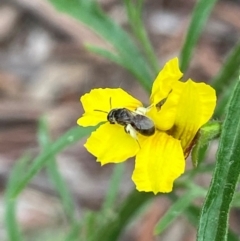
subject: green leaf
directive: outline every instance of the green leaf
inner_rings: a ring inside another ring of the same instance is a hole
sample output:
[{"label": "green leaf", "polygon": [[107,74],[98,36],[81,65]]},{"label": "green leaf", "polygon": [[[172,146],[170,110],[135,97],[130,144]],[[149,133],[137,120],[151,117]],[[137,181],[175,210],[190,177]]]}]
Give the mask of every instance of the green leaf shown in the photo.
[{"label": "green leaf", "polygon": [[[184,214],[187,218],[189,221],[189,223],[196,227],[198,226],[198,218],[200,214],[200,208],[193,204],[192,204],[185,209],[187,210],[184,210]],[[236,234],[235,234],[230,230],[229,229],[228,236],[228,241],[239,241],[239,240]],[[168,196],[173,202],[177,201],[178,197],[176,194],[172,193],[171,192]]]},{"label": "green leaf", "polygon": [[121,205],[118,210],[117,210],[115,219],[112,220],[104,225],[99,233],[99,237],[104,237],[104,241],[114,241],[118,240],[119,237],[122,232],[127,225],[134,216],[145,204],[156,196],[151,193],[145,193],[134,190],[128,197]]},{"label": "green leaf", "polygon": [[97,213],[96,213],[92,211],[87,211],[85,214],[84,218],[84,222],[83,231],[84,229],[86,233],[86,237],[85,239],[89,241],[93,241],[98,240],[96,229],[97,229]]},{"label": "green leaf", "polygon": [[90,44],[85,44],[85,48],[89,51],[91,52],[99,55],[116,63],[119,65],[123,66],[121,67],[127,68],[126,63],[124,62],[122,62],[122,60],[116,53],[110,52],[110,51],[100,47],[94,46]]},{"label": "green leaf", "polygon": [[121,63],[125,62],[128,67],[144,88],[149,92],[150,92],[153,79],[154,75],[150,72],[150,68],[148,63],[136,45],[127,33],[109,17],[102,11],[96,1],[90,0],[49,0],[58,10],[66,13],[80,21],[97,33],[109,43],[116,49],[117,55],[121,59]]},{"label": "green leaf", "polygon": [[233,196],[240,172],[240,128],[240,110],[239,106],[240,100],[240,81],[238,81],[233,94],[231,98],[226,117],[222,127],[222,132],[218,149],[216,166],[208,194],[202,209],[201,213],[197,239],[199,241],[207,240],[216,241],[227,241],[229,211]]},{"label": "green leaf", "polygon": [[[60,173],[55,159],[53,155],[52,160],[49,160],[47,164],[47,168],[48,174],[54,185],[59,194],[64,208],[67,215],[71,222],[73,222],[75,218],[74,212],[75,208],[74,202],[70,193],[63,178]],[[51,144],[50,140],[49,133],[46,121],[43,117],[39,122],[38,136],[39,142],[41,146],[43,153],[50,144]]]},{"label": "green leaf", "polygon": [[94,46],[89,44],[85,44],[86,49],[91,52],[110,60],[113,62],[114,62],[128,70],[128,71],[134,75],[134,71],[133,73],[131,66],[128,65],[128,62],[121,58],[115,53],[109,51],[100,47]]},{"label": "green leaf", "polygon": [[124,163],[119,163],[121,164],[118,164],[114,167],[112,176],[110,182],[110,186],[108,189],[108,191],[103,204],[103,211],[107,211],[108,209],[112,209],[116,200],[120,185],[121,181],[124,171]]},{"label": "green leaf", "polygon": [[204,190],[198,187],[194,189],[189,191],[189,190],[183,195],[176,200],[171,206],[160,220],[155,227],[154,232],[155,235],[159,235],[161,233],[167,228],[168,228],[171,223],[178,217],[183,214],[187,207],[189,207],[195,198],[200,197],[204,197],[206,194]]},{"label": "green leaf", "polygon": [[76,221],[74,225],[71,225],[71,227],[70,232],[69,230],[64,240],[65,241],[72,241],[85,240],[80,238],[83,238],[81,237],[81,233],[80,232],[83,225],[83,221],[81,220],[77,222]]},{"label": "green leaf", "polygon": [[191,22],[189,27],[188,30],[180,55],[180,67],[181,71],[185,72],[187,69],[192,56],[193,51],[203,29],[214,6],[217,0],[198,0],[192,15]]},{"label": "green leaf", "polygon": [[231,81],[230,85],[226,88],[224,90],[220,95],[218,98],[218,103],[215,109],[214,116],[214,118],[220,118],[225,114],[227,107],[228,104],[232,93],[236,85],[236,81],[237,77],[235,77],[235,81],[231,80]]},{"label": "green leaf", "polygon": [[15,199],[12,199],[7,201],[5,218],[5,222],[8,238],[9,241],[19,241],[23,240],[21,235],[19,226],[17,221],[16,214],[16,204],[17,204]]},{"label": "green leaf", "polygon": [[239,193],[235,193],[233,199],[231,206],[234,207],[240,208],[240,193],[238,192]]},{"label": "green leaf", "polygon": [[153,71],[156,75],[159,71],[159,65],[158,60],[148,37],[148,35],[145,29],[144,24],[142,18],[142,14],[143,0],[137,0],[136,2],[131,0],[124,0],[126,10],[131,27],[137,39],[141,45],[151,65]]},{"label": "green leaf", "polygon": [[76,142],[82,138],[90,134],[96,127],[78,127],[78,126],[73,128],[66,133],[56,141],[48,146],[47,148],[34,159],[32,164],[29,169],[25,171],[26,173],[15,188],[15,191],[11,194],[14,196],[21,192],[26,186],[32,178],[36,175],[38,171],[42,169],[46,164],[49,161],[58,153],[67,147],[74,144]]},{"label": "green leaf", "polygon": [[17,220],[16,209],[17,202],[15,198],[12,198],[12,194],[15,189],[15,187],[18,183],[25,170],[30,158],[28,156],[24,156],[19,160],[17,160],[11,172],[10,178],[9,178],[5,194],[5,202],[6,206],[5,215],[5,225],[9,241],[21,241],[23,240]]},{"label": "green leaf", "polygon": [[221,94],[226,92],[231,84],[230,80],[231,81],[235,81],[237,79],[233,78],[239,70],[240,62],[240,41],[232,50],[218,74],[213,80],[212,85],[215,89],[217,93],[218,97]]}]

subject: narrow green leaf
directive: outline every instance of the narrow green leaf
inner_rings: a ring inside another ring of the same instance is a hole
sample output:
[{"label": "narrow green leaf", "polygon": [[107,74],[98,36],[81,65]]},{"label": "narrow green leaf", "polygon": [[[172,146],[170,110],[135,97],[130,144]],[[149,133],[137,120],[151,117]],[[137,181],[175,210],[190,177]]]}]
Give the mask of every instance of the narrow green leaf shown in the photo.
[{"label": "narrow green leaf", "polygon": [[113,45],[116,50],[118,55],[121,59],[121,63],[125,62],[128,67],[137,79],[146,90],[150,92],[153,79],[154,75],[150,71],[149,65],[148,63],[136,45],[127,33],[109,17],[101,10],[97,2],[93,0],[49,0],[58,10],[67,13],[83,23],[106,40],[108,42]]},{"label": "narrow green leaf", "polygon": [[[107,217],[101,216],[101,219],[99,219],[99,212],[92,211],[86,210],[88,211],[85,211],[83,216],[81,219],[81,224],[78,230],[78,236],[74,236],[78,239],[75,240],[98,241],[100,236],[99,235],[99,231],[105,222],[106,218]],[[73,236],[72,236],[73,238],[75,237]]]},{"label": "narrow green leaf", "polygon": [[123,176],[124,168],[124,163],[121,163],[117,165],[116,164],[113,170],[113,173],[110,182],[110,186],[108,189],[108,191],[103,204],[103,211],[105,211],[112,208],[116,200],[120,185],[122,176]]},{"label": "narrow green leaf", "polygon": [[176,200],[171,206],[160,220],[155,227],[154,232],[155,235],[159,235],[161,233],[167,228],[168,228],[170,224],[172,224],[173,221],[181,215],[183,214],[187,207],[189,207],[195,198],[200,197],[204,197],[206,194],[204,190],[198,187],[190,191],[188,191],[183,195]]},{"label": "narrow green leaf", "polygon": [[219,97],[221,93],[225,93],[229,88],[229,85],[231,85],[231,82],[229,81],[234,81],[237,79],[233,78],[239,70],[240,62],[240,41],[232,50],[218,74],[213,80],[212,85],[215,89],[217,93],[217,94]]},{"label": "narrow green leaf", "polygon": [[126,63],[122,62],[122,60],[116,53],[110,52],[110,51],[100,47],[94,46],[90,44],[85,44],[85,48],[89,51],[91,52],[99,55],[116,63],[124,67],[124,68],[128,67],[126,65]]},{"label": "narrow green leaf", "polygon": [[[223,93],[218,97],[218,103],[215,109],[214,116],[214,118],[221,118],[226,112],[227,106],[229,102],[231,95],[236,85],[236,84],[232,79],[232,83],[226,88],[225,89]],[[235,77],[235,82],[237,78],[238,77]]]},{"label": "narrow green leaf", "polygon": [[43,168],[49,160],[50,160],[58,153],[67,147],[73,144],[82,138],[86,136],[92,132],[96,127],[78,127],[78,126],[73,128],[66,133],[58,139],[58,140],[51,144],[41,153],[33,160],[33,163],[29,169],[27,170],[25,175],[18,184],[15,188],[15,191],[11,194],[14,196],[16,195],[24,189],[29,182],[39,170]]},{"label": "narrow green leaf", "polygon": [[[124,200],[120,207],[116,210],[116,214],[114,219],[109,220],[106,224],[104,224],[99,233],[98,237],[104,237],[104,241],[107,241],[118,240],[118,239],[123,231],[127,226],[128,224],[142,207],[155,198],[156,196],[151,193],[147,193],[139,192],[135,190],[133,190],[126,200]],[[208,172],[212,170],[214,166],[211,163],[210,165],[201,167],[200,165],[199,167],[199,172]],[[194,176],[194,172],[195,174],[199,173],[193,169],[193,170],[186,172],[187,176]],[[197,220],[199,215],[194,216],[194,214],[193,213],[191,218],[195,220],[197,226]],[[171,198],[171,193],[167,196]],[[231,241],[235,241],[237,240],[233,240]],[[188,206],[187,209],[188,211]]]},{"label": "narrow green leaf", "polygon": [[117,240],[124,229],[130,221],[142,207],[144,205],[149,201],[155,197],[153,194],[149,193],[144,193],[133,190],[133,191],[128,197],[121,205],[119,209],[117,210],[115,219],[108,222],[102,227],[101,232],[99,232],[99,237],[104,237],[104,241],[113,241]]},{"label": "narrow green leaf", "polygon": [[191,179],[196,175],[201,173],[205,173],[212,172],[214,170],[215,164],[215,163],[208,164],[204,163],[204,165],[200,165],[196,167],[198,168],[194,168],[185,172],[183,175],[184,179],[189,180],[187,179]]},{"label": "narrow green leaf", "polygon": [[238,192],[237,194],[236,192],[233,198],[233,200],[231,206],[234,207],[240,208],[240,193]]},{"label": "narrow green leaf", "polygon": [[193,51],[202,31],[215,4],[217,0],[198,0],[196,4],[195,8],[193,12],[190,24],[180,55],[180,67],[181,71],[185,72],[187,69],[192,56]]},{"label": "narrow green leaf", "polygon": [[[189,221],[189,223],[196,227],[198,226],[198,218],[200,214],[200,208],[195,205],[191,204],[192,205],[188,206],[184,212],[184,214]],[[239,240],[236,234],[235,234],[230,230],[229,229],[228,236],[228,241],[239,241]],[[176,194],[172,193],[171,192],[168,196],[174,203],[178,198],[178,196]]]},{"label": "narrow green leaf", "polygon": [[85,44],[86,49],[91,52],[99,55],[116,63],[129,71],[133,75],[134,75],[134,71],[133,73],[131,66],[128,65],[128,61],[127,63],[123,58],[121,58],[115,53],[109,51],[100,47],[94,46],[89,44]]},{"label": "narrow green leaf", "polygon": [[65,182],[62,177],[58,169],[58,168],[57,164],[55,160],[50,160],[48,164],[47,163],[47,168],[48,174],[52,180],[53,183],[61,198],[62,203],[65,211],[70,221],[73,221],[75,218],[75,207],[73,199],[71,194],[67,187]]},{"label": "narrow green leaf", "polygon": [[7,202],[5,213],[6,211],[5,217],[5,221],[6,229],[9,241],[19,241],[23,240],[21,235],[19,226],[17,221],[16,214],[16,206],[17,204],[15,199],[8,199]]},{"label": "narrow green leaf", "polygon": [[79,232],[81,232],[81,228],[83,228],[83,222],[82,220],[80,221],[74,223],[76,224],[72,225],[71,226],[70,231],[68,231],[68,232],[65,239],[63,240],[66,241],[75,241],[84,240],[82,236],[84,235],[81,233]]},{"label": "narrow green leaf", "polygon": [[[198,217],[200,212],[200,208],[193,204],[191,204],[184,210],[183,215],[185,215],[189,222],[189,223],[195,227],[197,227],[198,223]],[[169,198],[173,203],[177,201],[179,197],[173,192],[171,194],[170,192],[168,196]]]},{"label": "narrow green leaf", "polygon": [[239,176],[240,172],[240,117],[240,110],[239,106],[240,100],[240,81],[238,81],[233,94],[231,98],[227,113],[226,118],[223,124],[221,137],[217,154],[217,161],[216,166],[208,194],[201,212],[199,227],[197,236],[199,241],[211,240],[212,241],[226,241],[227,239],[228,221],[230,206]]},{"label": "narrow green leaf", "polygon": [[12,194],[22,174],[23,174],[26,167],[27,162],[29,161],[29,157],[28,156],[24,156],[19,160],[16,161],[15,165],[12,170],[7,186],[5,193],[5,203],[6,207],[5,214],[5,225],[9,241],[21,241],[23,240],[17,219],[16,210],[17,202],[15,198],[12,198]]},{"label": "narrow green leaf", "polygon": [[124,0],[126,10],[131,27],[137,39],[141,45],[148,59],[151,64],[152,69],[156,76],[159,71],[159,65],[158,60],[148,37],[148,35],[145,29],[144,24],[142,18],[142,14],[143,0],[138,0],[135,2],[131,0]]},{"label": "narrow green leaf", "polygon": [[[67,187],[65,182],[62,177],[58,169],[58,167],[55,159],[53,155],[52,160],[49,160],[47,164],[47,168],[48,174],[60,196],[63,206],[67,215],[71,222],[73,222],[75,217],[74,216],[75,205],[71,195]],[[50,140],[49,133],[46,121],[43,117],[39,122],[38,137],[43,153],[45,149],[51,144]]]}]

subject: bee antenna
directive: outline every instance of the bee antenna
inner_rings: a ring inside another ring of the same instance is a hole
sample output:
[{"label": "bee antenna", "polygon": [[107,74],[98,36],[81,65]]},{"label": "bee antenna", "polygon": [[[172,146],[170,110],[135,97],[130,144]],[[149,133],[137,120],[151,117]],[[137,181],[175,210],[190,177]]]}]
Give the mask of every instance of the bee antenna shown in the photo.
[{"label": "bee antenna", "polygon": [[110,109],[112,109],[112,100],[110,96]]},{"label": "bee antenna", "polygon": [[108,114],[108,112],[102,110],[94,109],[94,111],[96,111],[106,113]]}]

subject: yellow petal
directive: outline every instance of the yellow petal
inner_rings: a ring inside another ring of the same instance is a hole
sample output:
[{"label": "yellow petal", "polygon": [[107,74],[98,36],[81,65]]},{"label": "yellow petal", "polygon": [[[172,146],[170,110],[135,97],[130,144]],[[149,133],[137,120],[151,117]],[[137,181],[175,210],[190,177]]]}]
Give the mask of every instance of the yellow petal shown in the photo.
[{"label": "yellow petal", "polygon": [[157,129],[161,131],[166,131],[170,129],[171,129],[174,124],[176,115],[177,107],[178,96],[173,96],[173,98],[170,98],[171,94],[170,93],[169,97],[162,107],[160,109],[153,105],[147,113],[147,116],[151,118],[154,122]]},{"label": "yellow petal", "polygon": [[100,88],[98,89],[94,89],[89,92],[91,93],[88,93],[82,96],[80,100],[82,103],[85,112],[91,112],[97,110],[108,112],[112,109],[115,108],[123,107],[127,108],[131,110],[135,110],[137,107],[142,106],[141,102],[136,99],[120,88],[113,89],[107,88],[104,89]]},{"label": "yellow petal", "polygon": [[174,180],[180,176],[184,171],[185,166],[185,162],[183,153],[181,145],[179,140],[177,140],[163,132],[157,132],[154,136],[147,138],[141,146],[141,150],[137,153],[136,160],[135,169],[132,178],[136,186],[137,190],[142,191],[149,192],[151,191],[155,193],[162,192],[170,192],[172,189]]},{"label": "yellow petal", "polygon": [[216,104],[216,94],[214,89],[210,86],[204,83],[196,83],[191,80],[186,81],[188,82],[182,83],[180,82],[175,85],[171,95],[179,95],[178,105],[177,110],[175,123],[171,133],[174,137],[180,140],[184,150],[187,150],[189,146],[193,140],[199,128],[203,125],[210,119],[213,114]]},{"label": "yellow petal", "polygon": [[77,120],[77,124],[84,127],[91,126],[95,126],[101,122],[106,121],[107,121],[107,114],[99,112],[98,112],[94,111],[96,112],[84,113],[82,117],[81,117]]},{"label": "yellow petal", "polygon": [[168,95],[171,90],[174,83],[179,80],[182,76],[183,75],[179,69],[178,60],[178,58],[174,58],[167,62],[162,70],[160,71],[153,84],[152,91],[150,99],[151,103],[155,104],[155,105],[168,96]]},{"label": "yellow petal", "polygon": [[[147,114],[154,122],[157,129],[161,131],[165,131],[170,130],[173,126],[175,122],[177,110],[179,102],[179,99],[182,93],[184,87],[183,82],[177,81],[179,82],[174,83],[172,87],[173,89],[175,90],[170,93],[161,107],[159,108],[155,106],[152,106],[148,112],[147,113]],[[177,83],[177,88],[173,88]]]},{"label": "yellow petal", "polygon": [[85,112],[83,116],[78,119],[77,123],[82,126],[94,126],[103,121],[107,121],[107,115],[110,110],[114,108],[119,108],[124,107],[130,110],[134,110],[138,107],[142,106],[141,102],[136,99],[130,95],[126,92],[119,88],[115,89],[105,88],[107,89],[98,88],[100,89],[93,89],[88,93],[82,96],[80,100],[83,106]]},{"label": "yellow petal", "polygon": [[131,157],[135,156],[139,149],[139,145],[135,139],[134,139],[128,134],[124,131],[124,127],[116,124],[105,123],[99,127],[96,131],[92,132],[91,136],[88,139],[84,146],[85,146],[88,151],[95,156],[99,162],[103,165],[107,163],[117,163],[122,162]]}]

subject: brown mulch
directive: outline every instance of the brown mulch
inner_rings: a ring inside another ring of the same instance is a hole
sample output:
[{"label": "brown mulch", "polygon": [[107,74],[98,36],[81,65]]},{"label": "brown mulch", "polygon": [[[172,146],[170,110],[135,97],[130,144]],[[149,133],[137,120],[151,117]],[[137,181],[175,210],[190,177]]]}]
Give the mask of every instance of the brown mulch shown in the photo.
[{"label": "brown mulch", "polygon": [[[29,152],[34,156],[40,151],[37,139],[38,120],[42,115],[46,116],[53,140],[60,136],[70,128],[76,126],[76,121],[83,111],[79,102],[79,97],[86,92],[95,87],[116,87],[120,86],[145,102],[148,100],[148,95],[127,71],[104,59],[87,52],[84,47],[84,43],[89,43],[111,49],[104,41],[84,26],[67,15],[59,13],[45,0],[13,0],[1,2],[0,7],[0,123],[0,171],[1,187],[3,191],[13,164],[25,153]],[[240,37],[240,5],[231,1],[220,1],[215,8],[198,44],[189,70],[185,75],[199,81],[209,81],[219,70],[226,56]],[[84,141],[81,141],[58,155],[57,162],[60,170],[67,183],[76,203],[76,209],[81,215],[85,207],[97,210],[100,206],[109,183],[112,165],[101,168],[82,146]],[[143,15],[146,27],[161,65],[165,63],[168,59],[179,54],[189,22],[195,1],[191,0],[171,1],[164,0],[160,1],[151,0],[146,2]],[[63,217],[60,203],[53,186],[47,177],[46,172],[42,171],[20,197],[19,220],[23,229],[27,231],[56,225]],[[157,199],[140,219],[122,239],[141,241],[160,240],[151,236],[151,232],[157,220],[164,212],[169,204],[165,199]],[[194,232],[185,219],[175,223],[169,232],[164,233],[162,240],[194,240]],[[122,4],[115,0],[101,0],[102,7],[111,17],[125,28],[129,29]],[[133,161],[129,161],[123,182],[121,186],[121,198],[125,197],[133,187],[131,180],[131,172],[133,168]],[[233,214],[234,224],[239,222],[238,215]],[[0,240],[5,240],[4,230],[0,235]],[[40,207],[44,202],[44,207]]]}]

